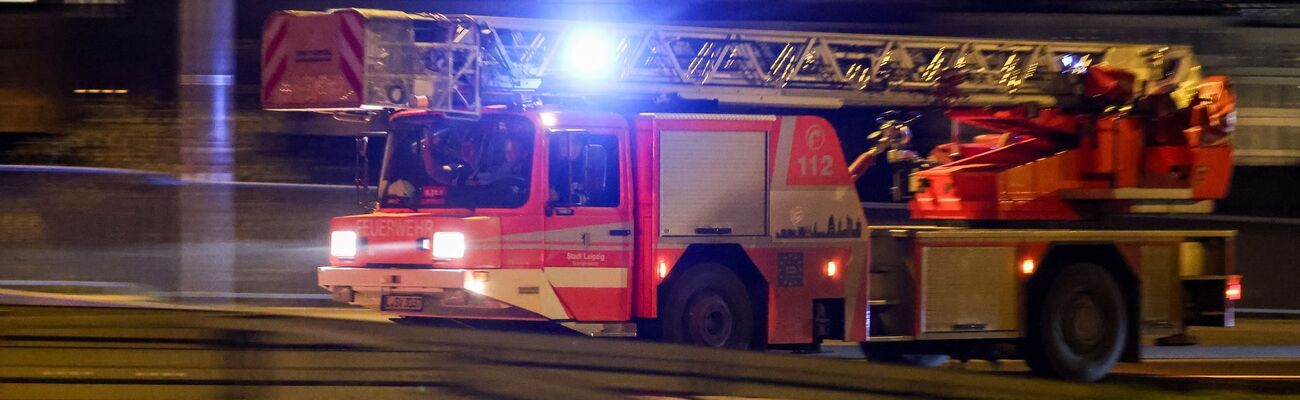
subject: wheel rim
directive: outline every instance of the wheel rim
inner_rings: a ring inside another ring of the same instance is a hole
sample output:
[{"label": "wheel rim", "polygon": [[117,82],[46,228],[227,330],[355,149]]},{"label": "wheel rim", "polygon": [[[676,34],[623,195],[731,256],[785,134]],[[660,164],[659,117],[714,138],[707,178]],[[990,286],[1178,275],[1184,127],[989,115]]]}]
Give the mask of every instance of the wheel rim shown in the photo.
[{"label": "wheel rim", "polygon": [[1079,292],[1070,297],[1066,304],[1066,308],[1062,320],[1062,329],[1065,343],[1075,353],[1081,355],[1092,355],[1103,349],[1108,335],[1106,327],[1108,325],[1101,306],[1095,297],[1085,292]]},{"label": "wheel rim", "polygon": [[714,293],[703,293],[695,298],[688,310],[687,317],[687,326],[691,333],[701,344],[713,347],[722,347],[726,345],[734,329],[735,318],[730,308],[722,297]]}]

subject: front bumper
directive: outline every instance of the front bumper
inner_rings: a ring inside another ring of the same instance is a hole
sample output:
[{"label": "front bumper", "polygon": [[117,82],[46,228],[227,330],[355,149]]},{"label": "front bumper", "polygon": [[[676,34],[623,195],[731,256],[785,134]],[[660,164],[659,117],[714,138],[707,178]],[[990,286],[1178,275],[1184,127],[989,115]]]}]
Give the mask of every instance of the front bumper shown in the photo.
[{"label": "front bumper", "polygon": [[[571,320],[541,269],[422,269],[356,268],[325,266],[318,268],[318,284],[331,292],[335,300],[378,310],[395,315],[460,318],[531,320]],[[423,300],[423,308],[419,310],[383,310],[383,296],[420,296]]]},{"label": "front bumper", "polygon": [[464,289],[466,280],[473,279],[469,270],[406,269],[356,268],[326,266],[318,268],[318,284],[327,289],[337,286],[347,286],[357,290],[401,287],[406,291],[430,293],[439,292],[443,289]]}]

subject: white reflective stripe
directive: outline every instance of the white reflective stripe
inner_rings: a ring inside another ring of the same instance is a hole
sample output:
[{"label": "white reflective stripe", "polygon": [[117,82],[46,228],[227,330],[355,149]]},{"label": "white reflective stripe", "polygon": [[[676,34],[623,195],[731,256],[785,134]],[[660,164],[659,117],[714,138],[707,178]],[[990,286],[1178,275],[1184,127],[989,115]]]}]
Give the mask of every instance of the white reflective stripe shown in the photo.
[{"label": "white reflective stripe", "polygon": [[[593,244],[586,246],[578,244],[569,244],[565,245],[551,245],[545,246],[544,250],[559,251],[623,251],[632,249],[632,245],[616,244]],[[535,245],[525,245],[513,246],[508,244],[503,246],[504,249],[543,249]]]},{"label": "white reflective stripe", "polygon": [[285,60],[287,51],[283,49],[290,46],[285,45],[281,45],[281,48],[276,50],[270,59],[270,61],[265,65],[269,66],[263,69],[266,80],[269,79],[274,70],[281,67],[282,64],[286,62]]},{"label": "white reflective stripe", "polygon": [[793,137],[797,120],[796,117],[789,116],[781,118],[779,135],[777,145],[775,163],[773,170],[773,175],[771,179],[773,188],[783,188],[787,186],[788,176],[788,168],[791,156],[792,158]]},{"label": "white reflective stripe", "polygon": [[[487,270],[488,278],[483,288],[479,293],[489,297],[536,313],[550,319],[567,319],[572,318],[567,313],[550,285],[547,285],[547,278],[543,271],[531,269],[499,269]],[[532,292],[521,292],[521,288],[538,288]],[[474,278],[472,273],[465,273],[466,282]]]},{"label": "white reflective stripe", "polygon": [[555,237],[574,236],[581,233],[592,233],[592,239],[596,240],[614,238],[609,234],[609,230],[631,229],[633,225],[629,222],[618,222],[594,225],[590,225],[560,229],[541,230],[529,232],[509,234],[500,236],[503,242],[518,241],[537,241],[544,240],[549,237]]},{"label": "white reflective stripe", "polygon": [[340,38],[339,51],[340,56],[343,60],[350,71],[359,75],[362,70],[361,67],[361,62],[358,55],[353,54],[354,52],[344,39]]},{"label": "white reflective stripe", "polygon": [[[283,32],[286,37],[280,39],[282,40],[275,49],[264,49],[263,52],[266,50],[273,50],[272,54],[263,54],[266,59],[266,66],[263,70],[263,76],[269,76],[283,57],[286,48],[289,47],[283,40],[287,40],[288,32]],[[264,36],[268,33],[273,35],[285,27],[286,21],[290,18],[282,17],[275,17],[264,32]]]},{"label": "white reflective stripe", "polygon": [[340,32],[338,45],[339,49],[339,54],[350,70],[360,77],[363,72],[362,59],[365,54],[356,54],[350,45],[347,38],[351,38],[357,42],[363,44],[362,50],[364,53],[364,46],[365,40],[363,36],[364,32],[353,19],[344,15],[342,18],[346,27]]},{"label": "white reflective stripe", "polygon": [[266,26],[263,30],[263,34],[277,32],[286,22],[289,18],[282,16],[275,16],[271,18],[270,24]]},{"label": "white reflective stripe", "polygon": [[549,267],[544,269],[547,278],[553,287],[562,288],[627,288],[627,268],[565,267]]},{"label": "white reflective stripe", "polygon": [[535,231],[520,233],[508,234],[500,236],[500,238],[503,242],[516,241],[541,241],[545,240],[546,230]]},{"label": "white reflective stripe", "polygon": [[352,36],[358,39],[357,43],[365,43],[364,36],[365,29],[361,25],[361,23],[357,16],[352,14],[340,14],[340,17],[344,20],[346,25]]},{"label": "white reflective stripe", "polygon": [[528,244],[518,244],[506,243],[502,244],[492,243],[472,243],[468,245],[467,249],[471,251],[476,250],[532,250],[543,251],[547,250],[556,251],[626,251],[632,249],[632,245],[626,244],[606,244],[594,243],[588,246],[583,246],[578,244],[566,245],[554,245],[546,246],[534,243]]}]

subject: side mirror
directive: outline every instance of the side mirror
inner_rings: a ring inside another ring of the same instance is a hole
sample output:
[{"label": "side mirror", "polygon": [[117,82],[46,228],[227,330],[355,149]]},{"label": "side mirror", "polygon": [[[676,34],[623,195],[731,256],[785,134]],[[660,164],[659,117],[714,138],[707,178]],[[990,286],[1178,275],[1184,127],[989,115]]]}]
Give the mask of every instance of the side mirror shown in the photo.
[{"label": "side mirror", "polygon": [[368,210],[374,207],[369,200],[369,180],[368,136],[363,135],[355,138],[356,152],[354,170],[354,185],[357,204],[362,208]]},{"label": "side mirror", "polygon": [[363,156],[367,153],[368,149],[368,136],[359,136],[355,139],[356,145],[356,150],[359,155]]}]

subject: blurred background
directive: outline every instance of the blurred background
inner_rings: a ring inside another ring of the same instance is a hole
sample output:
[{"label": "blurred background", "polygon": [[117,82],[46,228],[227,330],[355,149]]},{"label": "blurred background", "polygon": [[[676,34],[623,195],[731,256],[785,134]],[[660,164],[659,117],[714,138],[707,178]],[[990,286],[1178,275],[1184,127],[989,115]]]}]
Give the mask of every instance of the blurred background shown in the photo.
[{"label": "blurred background", "polygon": [[[258,103],[261,22],[274,10],[358,7],[427,12],[799,30],[1181,44],[1193,45],[1206,74],[1228,74],[1238,87],[1237,163],[1231,195],[1210,216],[1122,218],[1106,222],[1118,226],[1240,230],[1238,271],[1246,275],[1243,309],[1274,313],[1300,311],[1300,299],[1292,296],[1300,261],[1300,111],[1300,5],[1283,2],[1169,1],[1027,1],[996,3],[984,1],[804,0],[784,2],[729,0],[591,1],[273,0],[0,0],[0,287],[102,293],[204,302],[327,303],[329,297],[315,287],[314,267],[326,262],[325,242],[329,217],[361,212],[353,185],[356,136],[377,127],[337,122],[325,115],[262,112]],[[877,109],[824,112],[837,125],[848,155],[862,152]],[[865,202],[885,202],[889,197],[886,173],[877,171],[859,186]],[[947,123],[939,121],[917,131],[920,144],[946,141]],[[371,143],[375,162],[381,144]]]}]

